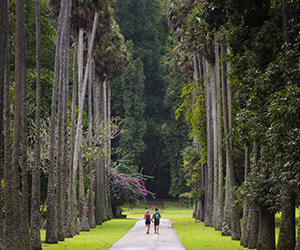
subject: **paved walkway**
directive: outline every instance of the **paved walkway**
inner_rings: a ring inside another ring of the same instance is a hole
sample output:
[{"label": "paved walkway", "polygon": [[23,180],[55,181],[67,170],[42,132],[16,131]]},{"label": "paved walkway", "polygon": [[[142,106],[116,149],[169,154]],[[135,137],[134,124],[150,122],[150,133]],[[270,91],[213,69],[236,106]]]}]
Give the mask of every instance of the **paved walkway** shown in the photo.
[{"label": "paved walkway", "polygon": [[178,238],[175,230],[172,226],[170,220],[168,219],[161,218],[161,221],[159,230],[159,234],[154,234],[154,225],[155,224],[151,223],[150,234],[146,234],[145,223],[142,218],[134,218],[139,220],[131,230],[124,236],[115,243],[110,249],[113,250],[119,249],[126,250],[137,250],[135,249],[144,250],[180,250],[185,249],[181,244]]}]

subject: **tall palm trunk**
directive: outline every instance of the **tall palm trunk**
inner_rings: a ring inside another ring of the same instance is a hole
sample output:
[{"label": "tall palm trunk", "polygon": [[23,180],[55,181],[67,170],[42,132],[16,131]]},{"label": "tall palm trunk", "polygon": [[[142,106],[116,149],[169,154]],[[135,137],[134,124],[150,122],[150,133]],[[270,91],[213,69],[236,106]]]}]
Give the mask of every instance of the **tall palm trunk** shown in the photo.
[{"label": "tall palm trunk", "polygon": [[206,59],[205,61],[205,75],[206,75],[205,79],[206,93],[207,121],[207,169],[206,194],[206,204],[205,225],[208,226],[212,226],[213,206],[213,183],[214,179],[213,160],[213,147],[212,142],[213,142],[212,119],[212,96],[211,83],[209,79],[209,65]]},{"label": "tall palm trunk", "polygon": [[11,156],[12,158],[11,149],[11,129],[10,106],[10,95],[9,72],[9,53],[8,49],[9,39],[9,0],[5,0],[0,2],[1,6],[0,11],[3,11],[3,21],[1,24],[3,23],[3,36],[1,36],[3,44],[3,47],[1,47],[3,53],[0,59],[1,65],[1,74],[3,74],[3,84],[4,106],[4,190],[5,214],[5,230],[4,239],[2,243],[4,249],[13,249],[14,245],[14,233],[13,229],[14,217],[12,191],[11,187],[12,181]]},{"label": "tall palm trunk", "polygon": [[[107,107],[107,81],[108,83],[107,77],[103,82],[103,104],[104,102],[103,109],[103,120],[104,128],[103,130],[105,134],[104,135],[104,149],[105,155],[108,155],[108,133],[109,127],[107,115],[108,112]],[[103,177],[104,175],[104,195],[105,209],[104,220],[106,220],[110,219],[109,205],[108,198],[109,191],[108,187],[109,187],[107,175],[108,157],[109,156],[104,156]]]},{"label": "tall palm trunk", "polygon": [[[252,206],[251,207],[249,211],[249,215],[247,223],[247,234],[249,234],[248,238],[249,240],[247,246],[249,249],[253,249],[256,248],[258,239],[259,223],[259,213],[257,209]],[[258,161],[259,159],[260,149],[257,143],[254,143],[253,148],[253,164],[252,171],[258,171],[257,166]]]},{"label": "tall palm trunk", "polygon": [[78,44],[78,33],[75,33],[74,59],[73,60],[73,76],[72,103],[71,120],[70,143],[70,154],[69,181],[69,185],[68,189],[69,197],[70,203],[69,201],[68,207],[66,211],[70,211],[66,215],[66,221],[67,226],[65,231],[66,237],[72,237],[76,234],[77,222],[76,195],[77,194],[73,195],[73,179],[77,180],[77,172],[75,178],[73,175],[73,161],[74,157],[75,139],[76,108],[77,98],[77,56],[78,52],[77,48]]},{"label": "tall palm trunk", "polygon": [[[247,225],[249,213],[249,202],[246,200],[245,199],[243,206],[243,218],[242,231],[240,243],[242,247],[243,246],[246,247],[249,240],[247,232]],[[245,167],[244,178],[244,182],[247,183],[248,175],[250,172],[250,148],[248,144],[246,144],[245,147]]]},{"label": "tall palm trunk", "polygon": [[[107,221],[107,215],[106,196],[106,195],[105,174],[105,153],[100,156],[102,156],[100,162],[100,199],[102,215],[102,222]],[[100,129],[102,132],[103,139],[101,145],[101,152],[105,152],[105,120],[104,116],[105,112],[104,95],[103,97],[104,89],[104,82],[106,81],[104,78],[104,81],[100,83]]]},{"label": "tall palm trunk", "polygon": [[69,142],[68,133],[68,107],[69,85],[69,53],[70,31],[70,25],[71,15],[72,1],[69,1],[69,6],[68,6],[66,15],[67,17],[66,31],[66,35],[64,41],[64,51],[62,60],[63,70],[63,94],[64,92],[63,99],[63,126],[62,130],[63,136],[62,164],[63,168],[62,175],[63,182],[62,187],[62,217],[63,231],[64,237],[69,236],[69,226],[68,222],[70,219],[70,204],[69,181],[70,177],[69,174],[70,170],[70,166],[68,163],[68,140]]},{"label": "tall palm trunk", "polygon": [[83,166],[82,151],[82,147],[80,147],[79,156],[79,180],[79,192],[78,196],[79,196],[78,200],[79,206],[79,231],[89,231],[89,226],[87,218],[86,206],[84,188],[84,175]]},{"label": "tall palm trunk", "polygon": [[26,58],[24,58],[25,35],[25,31],[22,30],[25,29],[24,16],[24,1],[21,0],[16,3],[16,37],[15,60],[15,96],[14,115],[14,130],[12,158],[11,187],[12,192],[13,208],[14,220],[12,223],[12,234],[9,236],[13,238],[12,246],[11,244],[12,249],[18,249],[23,245],[17,237],[19,235],[23,235],[20,227],[20,220],[22,224],[20,216],[19,188],[19,170],[20,164],[19,160],[21,151],[20,145],[21,145],[22,116],[22,95],[22,88],[24,76],[24,65]]},{"label": "tall palm trunk", "polygon": [[[92,94],[95,78],[95,71],[94,62],[92,59],[91,64],[89,76],[88,97],[88,115],[89,119],[88,136],[88,143],[89,147],[93,146],[92,140],[93,136],[93,127],[94,123],[93,122],[92,101]],[[93,190],[94,185],[93,164],[90,160],[89,165],[89,193],[88,204],[89,210],[88,217],[89,227],[91,228],[95,228],[96,224],[95,220],[94,205],[94,188]]]},{"label": "tall palm trunk", "polygon": [[[79,178],[79,184],[80,184],[81,176],[83,174],[81,166],[79,166],[79,170],[73,171],[74,166],[75,154],[77,154],[77,158],[83,154],[80,154],[80,146],[79,145],[79,149],[76,153],[76,137],[75,138],[74,150],[73,161],[73,167],[72,165],[73,177],[72,185],[73,191],[73,198],[75,202],[74,205],[73,215],[75,220],[75,230],[77,235],[81,229],[82,225],[81,221],[85,220],[81,218],[83,215],[80,211],[83,211],[83,207],[82,209],[81,204],[82,197],[81,196],[80,198],[82,185],[80,185],[79,186],[78,202],[77,200],[76,202],[76,187],[74,190],[74,185],[77,186],[77,181]],[[77,45],[78,53],[77,57],[78,73],[78,108],[81,102],[81,97],[83,82],[83,70],[84,50],[83,52],[84,46],[84,30],[82,27],[79,29],[78,38],[78,47]],[[77,222],[77,211],[79,211],[79,217],[79,222]],[[79,117],[77,120],[77,129],[78,131],[78,125]],[[82,131],[80,131],[80,136],[82,136]],[[77,131],[76,132],[76,136],[77,136]],[[80,158],[76,160],[80,160]],[[78,173],[78,178],[77,176]]]},{"label": "tall palm trunk", "polygon": [[[108,122],[107,120],[108,126],[108,167],[109,167],[111,160],[111,82],[109,79],[107,87],[108,95],[108,112],[107,116]],[[112,206],[111,207],[110,192],[110,188],[108,182],[108,178],[107,180],[107,197],[108,201],[109,219],[110,219],[113,217]]]},{"label": "tall palm trunk", "polygon": [[[198,61],[196,50],[193,54],[193,66],[194,70],[193,75],[193,82],[194,80],[196,87],[198,84],[198,83],[200,76],[200,71],[199,73],[200,66],[197,64],[201,64]],[[197,199],[194,199],[193,212],[193,218],[197,219],[198,221],[200,218],[200,208],[199,203],[201,202]],[[194,144],[197,149],[197,150],[200,154],[202,146],[198,144],[196,140],[196,136],[194,136]],[[196,106],[199,101],[195,95],[193,95],[194,108]],[[199,182],[199,189],[201,184]],[[200,165],[199,167],[201,167]]]},{"label": "tall palm trunk", "polygon": [[41,65],[40,42],[41,37],[40,16],[40,0],[35,0],[35,7],[36,29],[36,72],[37,70],[36,79],[36,106],[35,129],[35,139],[34,158],[34,162],[32,176],[32,182],[31,205],[31,246],[33,250],[37,250],[42,249],[42,246],[40,232],[40,159],[40,147],[41,142],[40,137],[40,129],[41,101]]},{"label": "tall palm trunk", "polygon": [[[95,217],[96,225],[101,225],[103,221],[103,213],[101,205],[101,160],[97,160],[95,164]],[[99,101],[100,95],[100,88],[99,84],[96,84],[100,81],[99,80],[97,76],[94,85],[94,111],[95,131],[95,135],[97,143],[98,143],[98,139],[100,136],[100,99]],[[100,147],[100,144],[96,146]]]},{"label": "tall palm trunk", "polygon": [[[205,90],[204,92],[205,86],[205,67],[203,58],[199,55],[196,55],[198,63],[199,70],[199,76],[204,78],[202,81],[201,90],[202,92],[201,97],[203,101],[201,103],[202,107],[205,107]],[[204,222],[205,220],[206,207],[205,198],[205,194],[201,195],[201,196],[197,206],[198,206],[199,212],[199,218],[201,222]],[[200,183],[201,188],[204,188],[206,185],[207,175],[207,171],[206,164],[202,164],[201,167],[201,185]],[[199,153],[201,149],[201,148],[199,146],[198,151]]]},{"label": "tall palm trunk", "polygon": [[[227,80],[225,76],[225,73],[222,73],[223,80],[222,81],[222,91],[223,111],[224,127],[224,131],[226,150],[226,173],[225,194],[225,204],[223,221],[222,226],[222,235],[225,236],[230,236],[231,234],[231,210],[230,189],[231,188],[230,183],[229,175],[230,169],[230,165],[229,167],[230,162],[229,157],[230,159],[230,153],[229,155],[231,145],[229,137],[229,131],[230,123],[229,125],[230,120],[228,118],[230,117],[229,110],[230,109],[227,88]],[[226,49],[224,45],[223,44],[221,48],[222,50],[222,56],[224,56]],[[225,71],[225,63],[223,60],[222,65],[222,70]],[[227,67],[226,70],[228,70]]]},{"label": "tall palm trunk", "polygon": [[[216,63],[216,51],[215,53],[215,57],[214,62],[210,62],[211,68],[211,88],[212,110],[212,120],[213,148],[213,207],[212,224],[211,226],[215,227],[216,223],[217,214],[218,206],[218,198],[217,200],[218,194],[218,147],[217,140],[218,142],[217,133],[217,93],[216,95],[217,83],[216,74],[218,66]],[[216,45],[216,40],[215,43]]]},{"label": "tall palm trunk", "polygon": [[[229,144],[226,149],[227,152],[228,150],[228,169],[229,171],[228,176],[226,172],[227,179],[228,177],[229,179],[230,196],[231,214],[231,239],[234,240],[240,240],[241,235],[240,220],[237,204],[236,206],[234,203],[236,200],[236,194],[233,188],[232,187],[236,186],[235,173],[235,171],[233,163],[233,144],[231,139],[229,139],[229,131],[233,130],[232,129],[231,103],[231,92],[230,81],[231,80],[227,79],[227,84],[226,89],[227,87],[227,91],[228,119],[228,128],[229,130],[227,135],[229,140],[228,141],[227,143]],[[231,68],[231,64],[229,63],[227,64],[228,68],[227,71],[230,72]]]},{"label": "tall palm trunk", "polygon": [[83,59],[84,55],[83,51],[84,45],[84,29],[82,28],[79,29],[78,38],[78,47],[77,45],[78,53],[77,57],[78,73],[78,98],[79,98],[78,102],[82,102],[81,101],[80,99],[82,90],[83,72]]},{"label": "tall palm trunk", "polygon": [[[58,106],[57,123],[57,150],[56,167],[57,183],[56,187],[57,221],[57,233],[58,241],[63,241],[64,239],[63,229],[62,225],[63,221],[62,214],[62,181],[63,183],[62,176],[62,127],[63,97],[64,93],[63,92],[64,88],[63,87],[63,83],[64,81],[62,72],[63,70],[62,60],[62,56],[64,52],[64,46],[62,46],[61,50],[60,67],[59,88]],[[64,45],[64,42],[62,42],[62,45]],[[63,31],[63,35],[64,33],[66,31]]]},{"label": "tall palm trunk", "polygon": [[108,98],[107,116],[108,130],[108,164],[110,164],[111,160],[111,81],[108,81],[107,88],[108,94],[107,98]]},{"label": "tall palm trunk", "polygon": [[66,95],[68,83],[68,64],[69,60],[68,58],[69,54],[70,22],[70,17],[71,1],[68,1],[66,6],[64,14],[66,17],[63,24],[62,31],[62,37],[60,59],[59,91],[58,109],[57,122],[57,158],[56,162],[57,184],[57,236],[59,241],[63,241],[65,239],[64,232],[65,199],[65,189],[66,177],[65,173],[66,165],[64,165],[66,157],[65,143],[67,140],[66,136],[67,134],[65,126],[66,121],[64,121],[67,111],[66,105],[67,99]]},{"label": "tall palm trunk", "polygon": [[55,135],[56,127],[55,129],[56,119],[56,111],[57,93],[58,83],[59,67],[59,63],[62,45],[63,39],[63,32],[62,34],[63,25],[66,24],[65,19],[65,10],[67,6],[67,0],[61,0],[60,11],[58,25],[58,31],[57,38],[55,59],[54,74],[53,84],[52,99],[51,111],[50,126],[50,130],[51,135],[50,140],[50,151],[49,172],[48,179],[47,202],[47,220],[46,237],[45,241],[48,243],[58,243],[57,228],[56,208],[55,187]]},{"label": "tall palm trunk", "polygon": [[[223,107],[224,127],[226,150],[226,191],[225,212],[223,224],[222,229],[222,234],[225,235],[231,234],[231,240],[239,240],[241,235],[240,220],[237,206],[233,204],[236,199],[236,195],[232,187],[236,185],[234,169],[233,162],[233,148],[231,140],[229,138],[229,133],[231,130],[231,99],[230,80],[228,79],[223,82]],[[230,72],[230,62],[227,65],[227,71]]]},{"label": "tall palm trunk", "polygon": [[22,61],[21,84],[21,93],[22,97],[21,104],[21,128],[22,142],[21,151],[22,159],[21,157],[22,184],[20,213],[22,212],[22,216],[20,215],[20,228],[22,237],[21,246],[25,249],[31,249],[31,241],[29,231],[29,218],[28,195],[28,181],[27,162],[28,158],[27,151],[27,85],[26,52],[25,25],[24,2],[23,3],[21,11],[22,25],[21,29],[22,31],[21,37],[22,41],[22,49],[21,47],[22,55]]},{"label": "tall palm trunk", "polygon": [[[221,231],[222,227],[223,215],[223,186],[224,182],[222,158],[222,135],[221,108],[221,104],[220,87],[221,83],[219,65],[219,50],[220,46],[216,41],[215,45],[215,49],[216,75],[216,116],[217,130],[216,128],[217,137],[216,135],[217,140],[216,145],[217,143],[217,158],[216,156],[217,162],[217,167],[218,177],[217,181],[218,183],[217,196],[215,199],[217,202],[216,214],[216,218],[215,229]],[[222,76],[224,76],[224,71]]]},{"label": "tall palm trunk", "polygon": [[[6,16],[6,1],[1,1],[0,4],[0,132],[0,166],[3,166],[2,152],[3,144],[3,129],[4,107],[4,84],[5,64],[6,44],[5,40],[7,39],[6,29],[5,28],[6,24],[4,23],[8,22],[5,20]],[[0,249],[4,249],[4,231],[3,216],[0,216]],[[0,211],[2,211],[2,207],[3,201],[1,195],[0,200]],[[2,189],[0,186],[0,191],[2,194]],[[2,175],[0,175],[1,180],[2,179]]]},{"label": "tall palm trunk", "polygon": [[85,95],[89,69],[91,60],[96,30],[96,26],[98,22],[99,13],[97,11],[95,14],[93,27],[92,31],[92,35],[89,43],[88,50],[88,57],[87,64],[85,70],[83,85],[79,91],[80,95],[78,99],[79,99],[78,116],[76,132],[75,146],[74,150],[73,169],[72,168],[73,174],[73,198],[75,201],[76,197],[76,179],[74,179],[74,177],[78,168],[78,161],[80,146],[82,142],[82,120],[84,103],[84,99]]},{"label": "tall palm trunk", "polygon": [[62,60],[62,71],[61,69],[62,75],[63,99],[62,104],[63,108],[62,109],[62,134],[63,138],[62,149],[62,156],[61,160],[62,172],[61,170],[62,178],[62,186],[61,199],[62,203],[61,206],[62,214],[61,216],[62,220],[61,225],[62,223],[62,233],[65,238],[68,230],[69,232],[67,219],[69,219],[70,207],[69,202],[70,204],[69,183],[69,176],[70,166],[68,163],[68,143],[69,139],[68,134],[68,110],[69,88],[69,68],[70,32],[71,13],[72,5],[72,1],[68,1],[66,11],[66,30],[63,43]]}]

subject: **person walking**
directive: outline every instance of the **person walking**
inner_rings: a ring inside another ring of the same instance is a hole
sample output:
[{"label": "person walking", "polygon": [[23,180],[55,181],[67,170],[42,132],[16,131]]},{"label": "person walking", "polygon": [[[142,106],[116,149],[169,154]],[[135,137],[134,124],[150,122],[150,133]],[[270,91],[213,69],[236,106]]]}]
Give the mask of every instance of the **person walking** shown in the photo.
[{"label": "person walking", "polygon": [[158,211],[158,208],[155,208],[155,211],[152,216],[152,222],[154,219],[154,232],[155,234],[159,234],[159,227],[161,215]]},{"label": "person walking", "polygon": [[144,216],[146,228],[146,234],[150,234],[150,230],[151,216],[148,209],[147,208],[146,213]]}]

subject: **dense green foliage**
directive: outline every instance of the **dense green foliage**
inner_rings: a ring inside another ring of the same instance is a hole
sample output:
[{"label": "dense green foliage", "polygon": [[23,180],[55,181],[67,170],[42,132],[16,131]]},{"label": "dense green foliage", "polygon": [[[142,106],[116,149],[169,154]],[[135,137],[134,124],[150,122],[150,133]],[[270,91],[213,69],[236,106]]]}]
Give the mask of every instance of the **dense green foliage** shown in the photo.
[{"label": "dense green foliage", "polygon": [[[128,133],[121,136],[119,145],[121,150],[121,154],[128,154],[128,148],[135,156],[135,165],[146,174],[154,176],[156,178],[147,182],[148,188],[160,196],[168,196],[169,188],[171,196],[176,196],[186,191],[186,182],[181,168],[182,160],[181,152],[188,143],[187,133],[188,129],[183,120],[176,122],[174,118],[174,108],[177,104],[184,78],[179,75],[172,72],[172,63],[170,50],[172,46],[173,40],[167,22],[165,7],[160,1],[116,1],[114,5],[116,19],[120,27],[120,29],[126,41],[131,41],[133,45],[132,52],[133,57],[132,60],[139,58],[145,76],[143,93],[141,93],[142,100],[137,103],[130,92],[123,92],[130,89],[129,84],[123,85],[119,82],[125,80],[132,69],[133,62],[129,63],[127,70],[128,72],[119,77],[112,86],[114,91],[113,106],[113,113],[125,119],[124,128]],[[129,119],[128,114],[129,113],[127,102],[133,104],[133,109],[145,110],[141,113],[137,113]],[[130,125],[130,129],[126,128],[126,122],[136,125]],[[131,140],[139,141],[139,143],[135,143]],[[132,85],[138,82],[132,81]],[[135,96],[139,93],[135,90]]]},{"label": "dense green foliage", "polygon": [[138,172],[138,168],[140,161],[140,154],[144,151],[145,147],[145,143],[143,141],[143,137],[145,133],[146,125],[144,119],[143,120],[145,110],[144,99],[144,83],[145,77],[143,73],[143,66],[140,59],[136,59],[136,60],[128,64],[127,67],[126,73],[123,74],[121,80],[122,81],[120,90],[123,95],[123,104],[125,112],[124,117],[125,120],[123,125],[124,133],[120,140],[121,155],[128,160],[128,162],[133,170]]},{"label": "dense green foliage", "polygon": [[[222,95],[224,136],[227,137],[226,108],[229,109],[232,121],[232,128],[229,132],[230,140],[224,139],[223,150],[226,154],[226,191],[228,189],[227,182],[232,172],[238,186],[247,178],[245,182],[239,190],[241,197],[240,202],[244,204],[244,217],[249,207],[254,208],[260,213],[266,213],[273,217],[274,213],[280,211],[284,214],[282,224],[281,249],[294,249],[295,238],[287,236],[294,235],[294,223],[295,219],[292,212],[299,203],[299,176],[295,170],[299,165],[299,126],[299,28],[299,3],[294,1],[279,1],[275,0],[259,1],[228,1],[210,0],[199,2],[190,0],[184,1],[170,0],[168,18],[178,44],[177,59],[180,70],[186,73],[193,80],[185,85],[182,92],[183,101],[177,110],[177,114],[184,113],[194,133],[198,137],[204,159],[209,159],[208,147],[209,141],[205,142],[206,134],[209,138],[209,124],[206,131],[205,126],[210,121],[205,121],[205,112],[200,113],[197,106],[203,99],[201,95],[202,87],[197,85],[201,79],[196,79],[197,73],[195,69],[198,65],[195,58],[199,55],[200,61],[200,72],[203,61],[210,65],[209,72],[201,73],[204,77],[209,74],[211,82],[215,82],[217,77],[214,73],[215,55],[227,51],[222,59],[226,62],[216,66],[224,77],[217,83],[226,88],[225,82],[229,77],[230,83],[232,107],[228,107]],[[260,225],[254,230],[259,231],[258,238],[253,240],[253,247],[264,249],[265,240],[273,235],[271,219],[265,225],[260,215]],[[244,174],[244,167],[249,160],[243,158],[243,152],[245,144],[256,149],[248,157],[251,162]],[[188,181],[196,191],[202,185],[194,180],[201,171],[195,167],[196,173],[189,175]],[[186,154],[188,160],[184,165],[190,172],[197,163],[193,162],[193,154],[187,149]],[[233,172],[227,171],[228,161],[230,152],[229,143],[234,146],[233,165]],[[216,184],[215,180],[218,175],[214,171],[214,193]],[[198,105],[204,110],[210,107]],[[217,43],[221,44],[221,49],[217,49]],[[231,71],[225,75],[226,67]],[[224,217],[226,218],[226,196]],[[214,144],[214,157],[217,151]],[[243,242],[245,247],[249,242]],[[269,248],[273,249],[270,241]],[[249,223],[254,222],[249,218]],[[289,246],[285,245],[289,241]],[[214,158],[214,167],[216,162]]]},{"label": "dense green foliage", "polygon": [[[283,183],[298,187],[296,173],[292,171],[299,164],[297,149],[287,145],[296,145],[299,141],[299,115],[299,98],[295,97],[299,94],[299,47],[298,43],[299,35],[298,14],[294,11],[300,8],[298,3],[290,3],[291,16],[296,17],[290,20],[291,41],[292,45],[291,51],[287,51],[284,42],[284,36],[282,10],[282,6],[275,1],[255,3],[240,3],[221,5],[228,7],[229,11],[224,21],[218,23],[224,26],[224,38],[232,50],[231,60],[233,69],[232,74],[237,128],[244,141],[260,143],[262,147],[259,172],[255,173],[256,177],[249,184],[249,188],[246,192],[248,197],[251,193],[253,199],[261,205],[265,205],[276,210],[280,209],[280,203],[285,203],[285,195],[282,187]],[[224,13],[219,1],[210,1],[216,5],[218,10]],[[265,170],[271,174],[269,180],[263,180]],[[213,16],[212,11],[207,11],[208,15]],[[243,13],[242,19],[239,13]],[[268,190],[274,190],[270,194]]]}]

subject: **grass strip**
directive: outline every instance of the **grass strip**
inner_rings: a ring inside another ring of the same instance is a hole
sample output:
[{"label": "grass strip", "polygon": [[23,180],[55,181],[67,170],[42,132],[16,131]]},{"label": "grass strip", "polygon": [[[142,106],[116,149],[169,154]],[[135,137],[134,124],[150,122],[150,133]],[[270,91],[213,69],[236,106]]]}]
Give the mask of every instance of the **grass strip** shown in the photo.
[{"label": "grass strip", "polygon": [[[49,244],[43,243],[43,249],[70,249],[74,250],[101,249],[101,250],[108,249],[119,239],[123,237],[134,225],[137,221],[134,219],[112,219],[93,229],[88,232],[80,232],[80,234],[72,238],[66,238],[65,241],[60,242],[57,244]],[[43,242],[45,239],[45,230],[41,230],[41,238]]]}]

